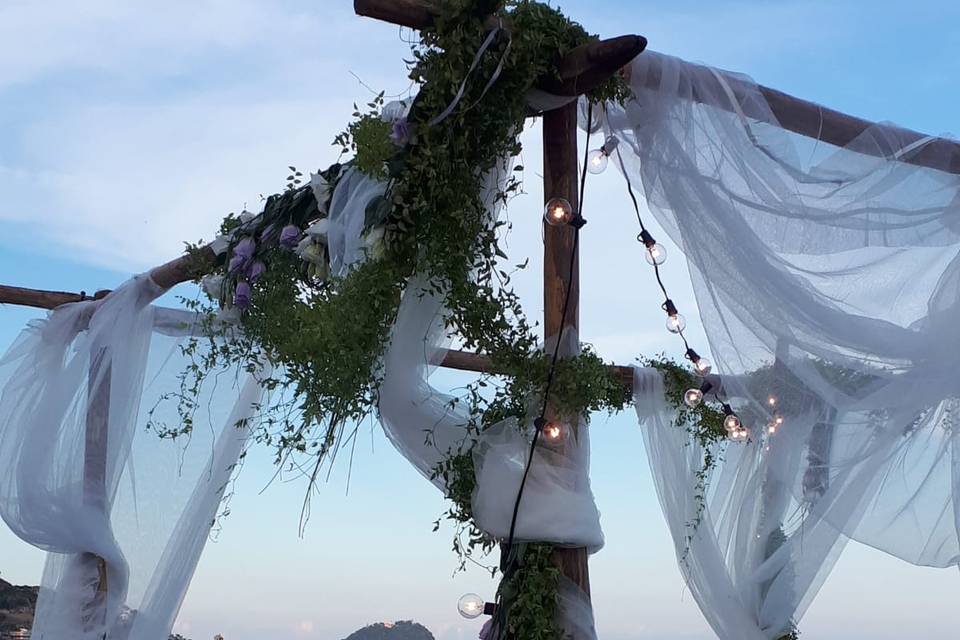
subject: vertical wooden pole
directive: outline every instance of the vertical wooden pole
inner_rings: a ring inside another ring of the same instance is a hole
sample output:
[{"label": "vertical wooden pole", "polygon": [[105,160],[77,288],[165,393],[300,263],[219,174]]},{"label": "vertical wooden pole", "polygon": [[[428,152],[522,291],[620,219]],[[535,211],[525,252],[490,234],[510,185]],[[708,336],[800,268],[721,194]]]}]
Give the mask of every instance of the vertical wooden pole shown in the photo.
[{"label": "vertical wooden pole", "polygon": [[[89,367],[87,406],[85,418],[84,460],[83,475],[83,498],[86,504],[106,512],[107,506],[107,493],[106,489],[110,394],[112,369],[106,346],[95,351]],[[97,596],[89,603],[82,615],[87,625],[103,624],[104,620],[95,618],[105,615],[106,597],[108,585],[106,560],[89,553],[86,561],[96,565],[98,576]]]},{"label": "vertical wooden pole", "polygon": [[[576,230],[570,226],[552,226],[544,222],[544,324],[545,338],[559,337],[564,327],[579,329],[579,253],[573,251]],[[568,199],[576,212],[579,208],[578,185],[577,102],[573,101],[564,107],[545,113],[543,120],[543,143],[544,153],[543,166],[545,203],[556,196]],[[580,587],[589,598],[590,593],[587,552],[585,548],[557,549],[553,559],[564,575]],[[568,287],[570,298],[564,318],[564,305]]]}]

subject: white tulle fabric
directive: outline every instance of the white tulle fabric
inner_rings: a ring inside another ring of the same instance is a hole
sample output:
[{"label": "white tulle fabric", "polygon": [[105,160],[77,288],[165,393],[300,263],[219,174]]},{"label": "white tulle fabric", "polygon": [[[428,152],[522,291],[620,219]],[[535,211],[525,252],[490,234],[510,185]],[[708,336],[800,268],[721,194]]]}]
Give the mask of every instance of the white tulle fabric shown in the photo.
[{"label": "white tulle fabric", "polygon": [[[32,637],[47,640],[120,639],[154,640],[168,636],[233,471],[246,441],[245,420],[253,413],[261,391],[254,379],[241,383],[224,379],[202,392],[189,447],[181,440],[164,439],[144,428],[151,410],[154,423],[170,428],[181,427],[173,395],[181,391],[178,375],[187,364],[177,345],[198,325],[194,313],[156,308],[149,303],[163,292],[146,276],[137,276],[101,301],[65,305],[27,327],[0,362],[0,516],[20,538],[48,552]],[[106,581],[102,584],[97,557],[105,560]]]},{"label": "white tulle fabric", "polygon": [[[752,434],[749,444],[727,446],[710,484],[709,509],[688,548],[685,541],[703,453],[673,426],[646,382],[638,388],[637,400],[657,486],[692,592],[721,638],[777,638],[797,620],[823,580],[847,536],[917,564],[943,568],[960,564],[960,446],[957,414],[960,385],[956,364],[960,333],[960,177],[904,162],[916,154],[932,152],[931,139],[901,139],[887,127],[872,127],[843,149],[781,130],[762,93],[751,80],[647,51],[632,64],[634,98],[624,108],[609,106],[605,126],[621,143],[613,159],[645,196],[651,212],[687,257],[701,316],[724,391]],[[778,414],[785,420],[774,435],[767,432],[767,424]]]},{"label": "white tulle fabric", "polygon": [[[389,440],[421,473],[446,493],[444,479],[433,472],[446,457],[474,446],[474,461],[477,483],[473,498],[473,515],[478,526],[496,539],[504,540],[509,536],[515,499],[528,458],[533,432],[532,424],[520,426],[510,419],[491,427],[476,438],[468,433],[469,409],[455,397],[440,391],[429,384],[429,375],[446,354],[450,342],[442,302],[422,278],[413,278],[406,288],[384,361],[379,407],[380,421]],[[564,438],[563,444],[538,447],[524,491],[515,531],[515,541],[542,541],[597,551],[604,543],[598,512],[589,483],[589,440],[584,428],[578,438]],[[499,189],[510,170],[507,161],[486,176],[482,194],[493,222],[497,218]],[[565,332],[564,355],[579,351],[576,333]]]}]

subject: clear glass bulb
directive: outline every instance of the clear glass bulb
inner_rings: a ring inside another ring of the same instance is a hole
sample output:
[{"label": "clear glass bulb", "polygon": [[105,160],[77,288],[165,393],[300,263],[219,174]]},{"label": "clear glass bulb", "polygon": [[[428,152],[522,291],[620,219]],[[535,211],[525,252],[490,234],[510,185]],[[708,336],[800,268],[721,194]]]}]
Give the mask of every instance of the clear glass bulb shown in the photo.
[{"label": "clear glass bulb", "polygon": [[776,415],[773,422],[777,427],[781,426],[784,422],[784,418],[780,415]]},{"label": "clear glass bulb", "polygon": [[561,424],[550,422],[543,427],[542,434],[548,441],[554,443],[559,442],[563,439],[564,431],[563,427]]},{"label": "clear glass bulb", "polygon": [[724,421],[724,428],[729,432],[735,432],[739,430],[741,426],[741,422],[739,418],[735,415],[727,415]]},{"label": "clear glass bulb", "polygon": [[778,401],[777,397],[773,395],[769,395],[767,399],[767,405],[770,407],[774,407],[777,405]]},{"label": "clear glass bulb", "polygon": [[544,218],[548,223],[555,226],[568,224],[573,218],[573,211],[571,203],[563,198],[553,198],[545,205]]},{"label": "clear glass bulb", "polygon": [[680,314],[673,315],[668,315],[666,322],[666,329],[672,333],[681,333],[686,327],[686,321],[684,316]]},{"label": "clear glass bulb", "polygon": [[656,243],[646,249],[645,260],[651,265],[660,265],[664,263],[667,256],[666,249],[658,243]]},{"label": "clear glass bulb", "polygon": [[699,375],[704,376],[708,375],[712,369],[712,365],[708,359],[704,358],[699,358],[694,364],[694,368]]},{"label": "clear glass bulb", "polygon": [[691,408],[696,408],[702,401],[704,393],[699,389],[692,388],[686,391],[684,395],[684,401],[687,406]]},{"label": "clear glass bulb", "polygon": [[608,167],[608,155],[601,149],[597,149],[590,152],[587,162],[587,170],[592,174],[600,174]]},{"label": "clear glass bulb", "polygon": [[771,422],[768,426],[768,433],[771,435],[775,434],[777,430],[778,425],[774,422]]},{"label": "clear glass bulb", "polygon": [[468,619],[473,619],[478,617],[483,614],[485,606],[485,600],[476,594],[469,593],[462,596],[458,602],[458,609],[461,615]]}]

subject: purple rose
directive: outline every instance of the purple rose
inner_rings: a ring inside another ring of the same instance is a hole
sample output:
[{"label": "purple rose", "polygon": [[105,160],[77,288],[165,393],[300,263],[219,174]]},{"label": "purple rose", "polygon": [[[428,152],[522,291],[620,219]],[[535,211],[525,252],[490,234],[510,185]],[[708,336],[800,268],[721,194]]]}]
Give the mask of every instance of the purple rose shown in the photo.
[{"label": "purple rose", "polygon": [[279,239],[279,245],[284,248],[290,250],[294,249],[297,245],[300,239],[300,229],[295,225],[286,225],[281,231]]},{"label": "purple rose", "polygon": [[249,260],[241,255],[234,254],[230,261],[228,266],[228,270],[230,274],[236,274],[242,271]]},{"label": "purple rose", "polygon": [[409,143],[413,135],[414,125],[411,125],[406,118],[400,118],[393,123],[390,139],[396,147],[404,147]]},{"label": "purple rose", "polygon": [[251,305],[252,291],[250,285],[244,281],[239,281],[236,286],[233,303],[235,307],[241,310],[246,310]]},{"label": "purple rose", "polygon": [[245,261],[251,259],[256,248],[254,240],[248,236],[240,240],[235,246],[233,250],[233,255],[243,257]]},{"label": "purple rose", "polygon": [[246,271],[246,275],[249,282],[256,282],[265,271],[267,269],[262,261],[253,261]]}]

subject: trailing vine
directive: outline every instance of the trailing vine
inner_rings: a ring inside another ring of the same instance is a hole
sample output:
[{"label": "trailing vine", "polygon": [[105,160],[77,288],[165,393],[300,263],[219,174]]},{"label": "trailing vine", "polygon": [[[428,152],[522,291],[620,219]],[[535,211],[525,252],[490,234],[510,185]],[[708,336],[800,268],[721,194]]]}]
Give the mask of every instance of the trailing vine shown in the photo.
[{"label": "trailing vine", "polygon": [[[414,99],[387,106],[381,93],[362,109],[354,106],[353,120],[333,142],[349,158],[309,177],[291,166],[286,191],[268,197],[259,216],[245,212],[225,218],[218,241],[224,248],[221,265],[201,283],[212,303],[189,301],[191,307],[206,312],[206,338],[196,338],[183,348],[193,363],[181,378],[180,426],[151,425],[164,436],[188,434],[200,387],[212,371],[231,363],[253,372],[266,360],[279,372],[263,381],[273,395],[256,430],[257,439],[275,448],[278,464],[302,454],[313,460],[310,482],[350,439],[355,425],[376,411],[383,356],[405,287],[412,275],[418,274],[445,305],[447,329],[465,348],[487,355],[498,375],[485,375],[468,387],[460,400],[469,408],[468,437],[433,470],[434,477],[442,479],[452,505],[446,515],[456,526],[454,546],[462,568],[496,546],[494,541],[474,525],[471,502],[476,483],[472,445],[484,430],[508,418],[529,425],[531,400],[541,396],[552,367],[512,287],[501,242],[508,225],[490,219],[490,197],[500,207],[521,191],[520,166],[509,172],[504,162],[522,150],[517,136],[528,117],[526,95],[538,79],[558,77],[557,59],[594,37],[552,7],[528,0],[448,0],[431,28],[424,29],[412,51],[410,79],[420,88]],[[500,585],[510,634],[528,640],[560,638],[556,615],[559,572],[550,560],[550,544],[524,545],[519,568]],[[629,391],[589,347],[577,356],[558,361],[553,377],[551,401],[559,415],[570,418],[623,409],[630,400]],[[342,182],[355,180],[359,174],[381,185],[366,205],[358,254],[348,261],[328,246],[333,201]],[[725,437],[722,414],[709,407],[685,408],[681,395],[693,383],[690,371],[662,359],[648,363],[664,373],[668,399],[680,409],[676,423],[706,445]],[[592,101],[622,101],[630,94],[623,80],[615,76],[589,94]],[[483,56],[477,55],[489,33],[486,19],[493,13],[510,21],[511,31],[497,31]],[[704,460],[703,490],[712,460]],[[242,333],[231,329],[239,321]]]}]

